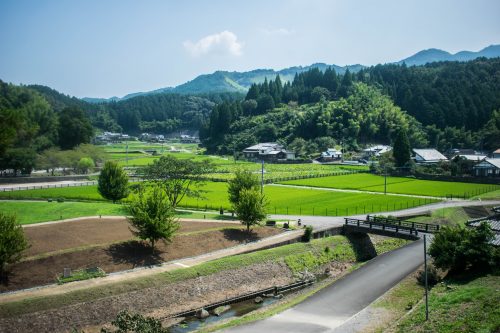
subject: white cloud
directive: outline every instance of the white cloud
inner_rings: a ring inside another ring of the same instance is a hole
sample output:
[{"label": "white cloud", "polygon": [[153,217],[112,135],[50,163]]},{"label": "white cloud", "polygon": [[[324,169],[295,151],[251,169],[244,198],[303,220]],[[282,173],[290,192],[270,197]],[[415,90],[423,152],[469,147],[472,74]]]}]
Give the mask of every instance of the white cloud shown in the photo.
[{"label": "white cloud", "polygon": [[242,49],[243,45],[242,41],[238,41],[237,35],[232,32],[227,30],[219,33],[213,34],[202,38],[196,42],[193,42],[189,40],[183,42],[184,47],[193,57],[197,57],[208,54],[227,54],[237,56],[243,55]]},{"label": "white cloud", "polygon": [[261,32],[267,35],[290,35],[294,33],[294,31],[289,29],[283,28],[274,28],[270,29],[266,28],[262,28],[264,29],[261,29]]}]

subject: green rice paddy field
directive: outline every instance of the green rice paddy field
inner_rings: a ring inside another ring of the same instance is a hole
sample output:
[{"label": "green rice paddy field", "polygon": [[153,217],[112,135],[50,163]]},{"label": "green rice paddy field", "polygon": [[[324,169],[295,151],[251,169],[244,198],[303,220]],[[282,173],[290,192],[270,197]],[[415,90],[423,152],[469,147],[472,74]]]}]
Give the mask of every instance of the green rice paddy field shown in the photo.
[{"label": "green rice paddy field", "polygon": [[[325,190],[290,188],[268,185],[264,190],[269,202],[268,213],[275,214],[325,215],[329,216],[361,214],[376,212],[397,210],[435,202],[435,200],[396,196],[385,196],[377,194],[347,193],[336,192]],[[64,198],[68,200],[91,200],[104,201],[97,191],[96,186],[75,187],[7,192],[0,192],[0,198],[11,199],[33,199]],[[203,187],[205,199],[186,198],[180,203],[180,207],[186,207],[200,209],[217,210],[221,207],[227,210],[231,208],[227,198],[227,182],[207,182]]]},{"label": "green rice paddy field", "polygon": [[[412,178],[398,177],[387,177],[387,192],[390,193],[445,197],[463,197],[467,198],[493,191],[500,190],[500,185],[438,181],[420,180]],[[384,177],[367,173],[358,174],[296,180],[281,182],[284,184],[315,187],[345,189],[349,189],[365,191],[384,192]]]}]

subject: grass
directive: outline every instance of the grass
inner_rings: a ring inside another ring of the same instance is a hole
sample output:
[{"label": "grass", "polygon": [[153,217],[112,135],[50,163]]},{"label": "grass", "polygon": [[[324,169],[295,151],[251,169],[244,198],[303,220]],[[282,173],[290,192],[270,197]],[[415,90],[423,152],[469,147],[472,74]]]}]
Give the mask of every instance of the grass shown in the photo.
[{"label": "grass", "polygon": [[497,190],[489,192],[475,196],[474,198],[485,200],[500,200],[500,189],[498,190]]},{"label": "grass", "polygon": [[[439,181],[419,180],[414,178],[396,177],[387,177],[387,192],[392,193],[444,197],[472,197],[477,195],[495,190],[500,190],[500,185],[470,183],[450,182]],[[365,173],[339,176],[287,181],[283,182],[285,184],[316,187],[346,189],[377,192],[384,192],[384,177]]]},{"label": "grass", "polygon": [[102,269],[98,268],[86,268],[88,269],[84,269],[73,272],[70,276],[66,277],[60,276],[57,279],[58,284],[62,284],[71,282],[84,280],[107,276],[106,275],[106,274]]},{"label": "grass", "polygon": [[467,214],[462,207],[452,207],[448,208],[443,208],[432,211],[430,216],[420,216],[409,219],[408,221],[416,222],[431,223],[445,225],[460,225],[464,226],[465,224],[470,218]]},{"label": "grass", "polygon": [[64,202],[60,203],[56,202],[30,201],[32,202],[14,201],[4,201],[0,203],[0,211],[2,212],[16,215],[18,220],[22,224],[28,224],[79,217],[102,215],[126,215],[125,206],[118,204],[107,203],[101,202],[90,203],[82,202]]},{"label": "grass", "polygon": [[[179,281],[214,274],[222,271],[245,267],[263,262],[283,260],[292,253],[297,256],[307,252],[318,253],[327,246],[334,250],[337,246],[345,251],[338,251],[345,260],[354,262],[356,257],[347,238],[343,236],[335,236],[314,240],[309,243],[297,243],[260,251],[222,258],[192,267],[176,269],[172,271],[110,284],[69,292],[64,294],[24,299],[19,301],[0,304],[0,318],[17,316],[37,311],[63,307],[82,302],[88,302],[102,298],[134,291],[162,286]],[[394,249],[403,245],[401,240],[387,239],[380,244],[376,243],[374,245],[378,253],[390,248]]]},{"label": "grass", "polygon": [[395,329],[396,332],[413,332],[417,333],[424,332],[451,333],[460,332],[481,333],[498,332],[500,328],[500,295],[499,290],[500,278],[497,274],[488,276],[467,278],[463,280],[445,280],[445,283],[436,285],[430,292],[429,301],[429,321],[425,321],[425,309],[424,304],[420,304],[415,310],[402,320]]},{"label": "grass", "polygon": [[[387,196],[365,193],[345,193],[323,190],[296,188],[288,188],[270,185],[265,187],[264,192],[269,201],[268,214],[305,215],[340,216],[398,210],[435,202],[437,200],[394,196]],[[0,192],[0,198],[11,199],[31,199],[64,198],[68,200],[104,200],[97,191],[97,186],[85,186],[81,187],[73,187],[6,192]],[[217,210],[221,207],[228,212],[230,207],[227,196],[227,183],[221,182],[208,182],[200,188],[205,191],[204,195],[207,199],[185,198],[180,203],[179,207],[199,209]]]}]

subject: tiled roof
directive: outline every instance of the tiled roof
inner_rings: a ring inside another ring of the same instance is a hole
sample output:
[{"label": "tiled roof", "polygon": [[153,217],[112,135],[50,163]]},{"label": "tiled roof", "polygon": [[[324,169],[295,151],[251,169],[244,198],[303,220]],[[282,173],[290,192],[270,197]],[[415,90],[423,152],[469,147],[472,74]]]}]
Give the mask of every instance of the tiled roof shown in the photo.
[{"label": "tiled roof", "polygon": [[435,149],[413,149],[414,152],[420,156],[426,161],[446,160],[448,159],[445,156]]}]

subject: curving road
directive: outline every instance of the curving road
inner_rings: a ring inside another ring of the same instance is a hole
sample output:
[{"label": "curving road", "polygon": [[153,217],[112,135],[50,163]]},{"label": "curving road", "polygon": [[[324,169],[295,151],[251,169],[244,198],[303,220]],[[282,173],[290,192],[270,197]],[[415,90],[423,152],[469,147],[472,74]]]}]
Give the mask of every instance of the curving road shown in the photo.
[{"label": "curving road", "polygon": [[[320,291],[294,307],[274,316],[263,320],[229,329],[223,332],[248,333],[253,332],[294,333],[307,333],[338,332],[338,328],[386,292],[409,274],[417,269],[424,261],[423,240],[418,240],[402,248],[384,254],[373,259],[360,268],[347,275],[338,281]],[[451,201],[424,206],[389,213],[394,216],[421,214],[435,209],[462,206],[499,205],[500,201],[490,201],[486,202],[476,201]],[[301,219],[304,223],[319,227],[344,223],[342,217],[300,216],[284,216],[276,215],[272,218]],[[358,217],[365,217],[365,214]]]}]

